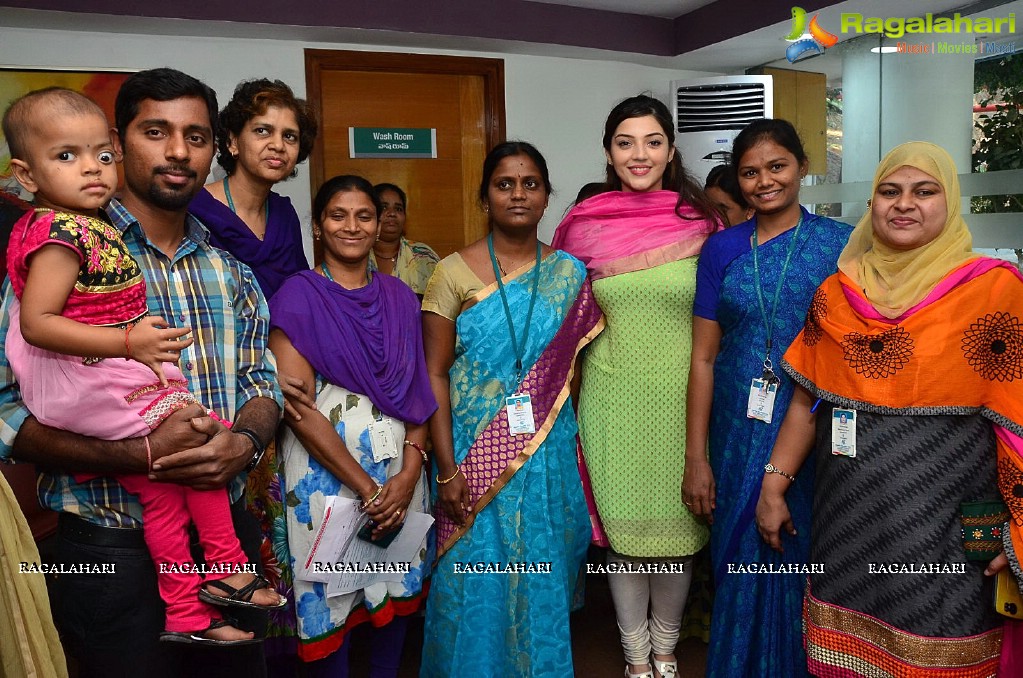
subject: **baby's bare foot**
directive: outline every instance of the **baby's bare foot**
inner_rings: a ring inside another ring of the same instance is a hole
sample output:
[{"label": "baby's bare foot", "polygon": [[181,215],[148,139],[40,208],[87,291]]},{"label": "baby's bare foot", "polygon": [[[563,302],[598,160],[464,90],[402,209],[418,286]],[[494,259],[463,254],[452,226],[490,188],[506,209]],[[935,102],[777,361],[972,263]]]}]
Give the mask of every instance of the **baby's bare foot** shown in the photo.
[{"label": "baby's bare foot", "polygon": [[229,625],[225,625],[209,629],[204,632],[200,632],[196,634],[212,640],[227,641],[251,640],[255,635],[251,632],[246,632]]}]

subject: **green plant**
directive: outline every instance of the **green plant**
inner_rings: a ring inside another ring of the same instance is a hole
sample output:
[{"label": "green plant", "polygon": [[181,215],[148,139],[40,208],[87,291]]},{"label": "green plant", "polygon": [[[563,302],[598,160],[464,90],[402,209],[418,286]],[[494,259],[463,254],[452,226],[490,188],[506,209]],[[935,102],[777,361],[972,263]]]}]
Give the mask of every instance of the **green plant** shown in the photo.
[{"label": "green plant", "polygon": [[[990,171],[1023,169],[1023,82],[1023,60],[1010,55],[1003,58],[978,62],[975,68],[975,86],[981,106],[997,105],[995,112],[980,115],[975,125],[980,137],[975,143],[973,155],[974,171]],[[980,196],[972,198],[973,212],[1023,212],[1023,194],[1010,195]]]}]

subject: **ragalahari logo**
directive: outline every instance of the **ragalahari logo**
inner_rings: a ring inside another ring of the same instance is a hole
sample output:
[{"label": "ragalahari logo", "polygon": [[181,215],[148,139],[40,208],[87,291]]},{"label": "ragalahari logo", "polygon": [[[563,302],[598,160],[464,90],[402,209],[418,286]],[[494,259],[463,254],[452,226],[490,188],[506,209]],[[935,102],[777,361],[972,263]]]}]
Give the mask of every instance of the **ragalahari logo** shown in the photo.
[{"label": "ragalahari logo", "polygon": [[807,36],[807,30],[806,11],[800,7],[791,7],[791,32],[784,38],[791,43],[786,50],[786,58],[790,63],[822,53],[828,48],[832,47],[838,43],[838,37],[822,28],[818,21],[818,15],[814,15],[809,23],[809,36]]}]

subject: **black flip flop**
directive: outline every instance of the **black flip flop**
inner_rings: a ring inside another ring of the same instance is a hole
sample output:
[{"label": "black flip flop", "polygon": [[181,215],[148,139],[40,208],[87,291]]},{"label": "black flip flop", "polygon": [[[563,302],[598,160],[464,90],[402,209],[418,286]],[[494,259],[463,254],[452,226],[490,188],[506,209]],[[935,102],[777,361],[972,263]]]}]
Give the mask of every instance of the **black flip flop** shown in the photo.
[{"label": "black flip flop", "polygon": [[234,621],[229,619],[211,620],[210,624],[205,630],[193,632],[173,632],[165,631],[160,634],[159,640],[163,642],[169,642],[210,646],[221,647],[230,647],[255,644],[263,641],[261,638],[257,638],[234,640],[220,640],[206,637],[202,635],[210,630],[227,626],[234,626]]},{"label": "black flip flop", "polygon": [[[250,583],[240,589],[236,589],[222,580],[213,580],[204,582],[203,586],[199,591],[198,597],[202,601],[213,605],[242,607],[269,610],[281,608],[287,604],[287,600],[278,594],[279,602],[275,605],[261,605],[251,602],[252,595],[255,591],[269,587],[269,583],[262,575],[256,575]],[[213,587],[223,591],[228,595],[224,596],[213,595],[205,587]]]}]

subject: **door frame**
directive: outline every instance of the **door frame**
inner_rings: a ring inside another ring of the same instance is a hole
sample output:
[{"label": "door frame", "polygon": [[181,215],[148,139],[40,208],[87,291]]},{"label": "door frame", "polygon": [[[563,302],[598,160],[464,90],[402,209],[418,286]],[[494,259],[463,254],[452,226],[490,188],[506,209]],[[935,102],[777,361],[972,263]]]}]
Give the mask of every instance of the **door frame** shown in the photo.
[{"label": "door frame", "polygon": [[[505,100],[504,63],[501,59],[403,53],[314,49],[305,49],[306,85],[306,98],[318,119],[322,121],[321,74],[325,71],[339,70],[350,71],[468,75],[482,77],[486,146],[488,150],[505,139]],[[317,136],[310,157],[310,194],[314,196],[325,179],[324,166],[323,134]]]}]

